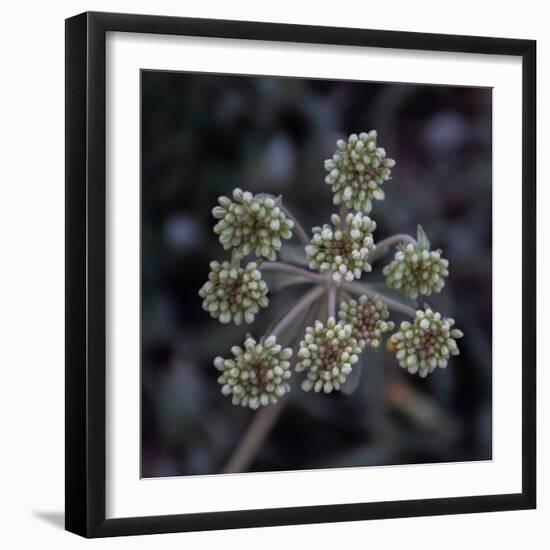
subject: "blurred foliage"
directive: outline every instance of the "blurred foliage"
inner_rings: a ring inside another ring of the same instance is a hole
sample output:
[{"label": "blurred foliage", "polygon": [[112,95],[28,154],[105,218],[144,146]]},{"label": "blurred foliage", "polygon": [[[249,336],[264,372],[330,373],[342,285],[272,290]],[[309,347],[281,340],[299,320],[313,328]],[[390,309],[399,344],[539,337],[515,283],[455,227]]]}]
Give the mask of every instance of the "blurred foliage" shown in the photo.
[{"label": "blurred foliage", "polygon": [[[251,466],[254,471],[475,460],[491,458],[492,280],[491,89],[427,85],[415,85],[143,71],[142,76],[142,470],[144,477],[218,473],[252,419],[253,411],[234,406],[221,394],[212,360],[218,354],[226,356],[231,345],[241,343],[247,331],[259,338],[277,315],[285,311],[307,286],[285,287],[271,296],[270,306],[248,327],[222,326],[202,310],[198,290],[207,278],[209,261],[228,257],[212,232],[213,222],[210,212],[220,194],[229,194],[235,185],[254,192],[280,194],[306,227],[324,223],[332,211],[330,186],[324,184],[323,160],[333,153],[336,139],[358,131],[378,129],[380,143],[397,162],[391,181],[385,184],[386,200],[375,204],[372,215],[378,224],[377,241],[399,231],[414,235],[420,222],[435,248],[441,247],[450,262],[450,276],[443,292],[424,301],[454,319],[466,335],[460,342],[461,355],[423,381],[404,372],[386,351],[364,354],[360,375],[345,392],[326,395],[307,394],[295,388],[281,417]],[[383,259],[369,276],[369,282],[382,282]],[[287,244],[286,258],[296,258],[296,250]]]}]

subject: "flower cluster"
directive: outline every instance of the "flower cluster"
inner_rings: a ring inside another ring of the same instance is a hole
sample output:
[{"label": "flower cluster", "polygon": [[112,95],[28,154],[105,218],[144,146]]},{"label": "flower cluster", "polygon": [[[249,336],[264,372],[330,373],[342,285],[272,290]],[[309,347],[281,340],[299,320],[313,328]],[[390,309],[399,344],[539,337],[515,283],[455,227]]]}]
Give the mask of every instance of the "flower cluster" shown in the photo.
[{"label": "flower cluster", "polygon": [[[380,242],[377,251],[373,236],[378,224],[369,217],[374,201],[384,199],[383,183],[390,179],[395,160],[386,157],[385,149],[377,146],[377,132],[373,130],[340,139],[333,157],[325,161],[326,183],[332,186],[334,205],[342,205],[340,215],[332,214],[328,223],[312,228],[312,239],[282,203],[282,198],[261,193],[255,195],[236,187],[229,197],[221,196],[212,211],[215,220],[214,231],[225,250],[231,251],[231,261],[211,262],[208,280],[199,291],[203,308],[222,323],[253,323],[260,309],[268,306],[268,287],[261,273],[275,271],[274,284],[312,283],[317,287],[293,305],[258,342],[248,334],[242,346],[232,346],[230,358],[216,357],[213,364],[221,372],[218,379],[223,394],[231,397],[233,404],[255,409],[275,403],[290,390],[292,348],[283,348],[283,334],[294,332],[294,323],[303,322],[300,332],[306,331],[298,345],[295,371],[304,373],[301,386],[304,391],[331,393],[343,389],[345,393],[353,392],[350,373],[359,374],[356,364],[367,348],[378,350],[384,338],[388,350],[394,353],[400,366],[423,378],[437,368],[445,368],[451,356],[459,354],[457,340],[464,335],[454,327],[454,321],[426,307],[417,311],[353,282],[372,270],[371,263],[397,242],[394,258],[383,270],[387,287],[403,292],[412,299],[441,291],[449,274],[449,262],[441,256],[441,250],[431,250],[428,238],[419,224],[416,239],[405,235],[393,235]],[[284,240],[291,238],[294,230],[306,245],[304,250],[310,272],[302,267],[303,257],[290,250],[288,256],[300,265],[275,262]],[[397,331],[388,307],[412,316],[412,322],[402,322]],[[358,294],[359,298],[343,300],[338,289]],[[317,315],[326,297],[328,318]],[[256,260],[246,263],[249,255]]]},{"label": "flower cluster", "polygon": [[413,322],[402,322],[398,331],[390,337],[400,366],[407,369],[411,374],[418,373],[421,377],[425,377],[437,367],[446,368],[450,355],[458,355],[459,351],[455,340],[463,336],[462,331],[452,328],[454,320],[450,318],[442,318],[440,314],[429,309],[424,310],[418,310]]},{"label": "flower cluster", "polygon": [[292,355],[292,348],[282,349],[275,336],[271,335],[263,341],[257,343],[255,339],[249,336],[245,340],[244,347],[234,346],[230,349],[234,358],[225,359],[219,356],[215,358],[214,365],[222,373],[217,381],[222,385],[222,394],[232,396],[233,405],[247,406],[253,409],[275,403],[285,394],[290,391],[290,386],[287,381],[291,374],[289,359]]},{"label": "flower cluster", "polygon": [[276,259],[276,254],[281,248],[283,239],[291,239],[294,222],[286,216],[277,199],[264,195],[254,195],[249,192],[243,192],[239,187],[232,192],[233,200],[223,196],[218,199],[219,205],[213,208],[212,213],[215,218],[219,220],[214,227],[214,232],[219,235],[220,242],[225,250],[233,248],[238,256],[243,257],[252,252],[258,257],[264,257],[272,261]]},{"label": "flower cluster", "polygon": [[213,318],[218,318],[220,322],[225,323],[232,321],[238,326],[244,321],[249,324],[253,322],[256,315],[261,307],[268,307],[268,288],[255,262],[250,262],[244,267],[233,266],[227,261],[222,262],[212,261],[210,265],[209,279],[199,291],[199,295],[203,300],[203,309],[209,312]]},{"label": "flower cluster", "polygon": [[336,323],[334,317],[329,317],[325,326],[318,320],[313,327],[307,327],[305,337],[300,343],[300,348],[298,353],[299,361],[296,365],[296,372],[307,371],[307,377],[302,383],[302,390],[329,393],[335,390],[339,390],[352,370],[352,366],[357,362],[361,349],[352,335],[352,325],[341,322]]},{"label": "flower cluster", "polygon": [[387,286],[404,293],[413,299],[417,298],[419,294],[429,295],[433,292],[440,292],[445,284],[444,278],[448,276],[449,261],[442,258],[440,250],[431,251],[411,243],[400,243],[393,261],[383,269],[383,273],[386,277]]},{"label": "flower cluster", "polygon": [[361,295],[358,301],[352,300],[340,303],[340,309],[338,314],[339,320],[352,326],[352,335],[363,350],[366,346],[376,349],[379,347],[382,335],[384,332],[393,330],[395,327],[394,323],[388,319],[390,314],[386,305],[380,300],[374,296]]},{"label": "flower cluster", "polygon": [[370,212],[372,208],[372,200],[383,200],[385,195],[381,187],[384,181],[390,179],[391,169],[395,164],[394,160],[386,157],[385,149],[376,146],[377,131],[373,130],[369,132],[350,135],[347,142],[343,139],[337,140],[337,149],[331,159],[325,160],[325,168],[328,173],[325,180],[327,184],[331,185],[334,193],[333,202],[337,205],[344,203],[348,208]]},{"label": "flower cluster", "polygon": [[362,272],[370,272],[372,268],[368,261],[369,254],[375,247],[372,234],[376,228],[376,223],[367,216],[359,212],[347,214],[343,224],[337,213],[331,216],[332,225],[325,224],[321,227],[312,228],[313,235],[311,242],[305,249],[310,269],[318,270],[322,273],[332,270],[332,277],[335,282],[348,281],[361,278]]}]

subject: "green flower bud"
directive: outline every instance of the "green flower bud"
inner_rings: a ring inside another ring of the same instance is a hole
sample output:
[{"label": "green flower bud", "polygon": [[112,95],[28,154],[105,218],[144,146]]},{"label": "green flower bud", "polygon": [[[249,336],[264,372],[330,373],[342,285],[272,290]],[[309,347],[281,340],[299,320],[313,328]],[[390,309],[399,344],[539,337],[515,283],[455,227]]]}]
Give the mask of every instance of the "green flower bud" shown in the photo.
[{"label": "green flower bud", "polygon": [[420,377],[425,377],[437,367],[446,368],[450,356],[460,354],[455,340],[464,336],[461,330],[451,328],[455,321],[451,318],[442,318],[440,314],[429,309],[424,310],[417,310],[414,322],[402,322],[398,331],[391,336],[391,342],[400,366],[407,369],[411,374],[418,373]]},{"label": "green flower bud", "polygon": [[232,403],[253,409],[275,403],[284,395],[290,391],[288,380],[291,375],[290,364],[289,360],[292,355],[292,348],[284,348],[277,344],[276,336],[272,335],[258,342],[250,336],[246,338],[243,348],[236,346],[231,347],[233,358],[227,359],[216,357],[213,365],[222,373],[218,380],[222,387],[221,391],[225,395],[232,395]]},{"label": "green flower bud", "polygon": [[352,326],[352,335],[363,350],[366,346],[376,349],[379,347],[382,339],[382,334],[395,328],[394,323],[389,318],[389,311],[386,305],[380,300],[376,298],[372,298],[366,295],[361,295],[358,301],[354,300],[341,303],[338,316],[341,321]]},{"label": "green flower bud", "polygon": [[392,262],[383,269],[383,273],[386,277],[387,286],[404,293],[413,299],[417,298],[419,294],[429,295],[433,292],[440,292],[445,284],[444,280],[449,274],[448,267],[449,261],[441,257],[441,250],[430,251],[430,250],[411,243],[402,243],[397,246],[397,251]]},{"label": "green flower bud", "polygon": [[348,213],[343,224],[338,215],[332,214],[331,219],[332,225],[325,224],[321,227],[316,227],[312,229],[313,236],[310,244],[305,248],[310,268],[322,272],[332,271],[332,277],[335,282],[348,281],[361,278],[363,272],[370,272],[372,268],[368,261],[369,254],[375,247],[372,234],[376,227],[376,223],[367,216],[358,212],[354,214]]},{"label": "green flower bud", "polygon": [[349,208],[371,212],[373,200],[383,200],[385,195],[381,187],[384,182],[390,179],[391,169],[395,164],[394,160],[386,157],[386,151],[376,145],[377,132],[373,130],[367,133],[351,134],[347,142],[341,139],[337,141],[337,148],[332,158],[325,160],[324,166],[328,174],[325,179],[326,183],[332,186],[334,194],[333,203],[337,205],[344,204]]},{"label": "green flower bud", "polygon": [[313,327],[307,327],[305,337],[300,343],[300,348],[298,354],[299,360],[295,368],[297,372],[307,371],[307,376],[301,386],[304,391],[311,391],[328,393],[339,390],[352,370],[353,366],[358,360],[361,349],[357,342],[352,335],[352,325],[341,322],[336,323],[334,318],[330,316],[325,326],[318,320]]},{"label": "green flower bud", "polygon": [[213,318],[218,318],[223,324],[231,322],[239,326],[243,321],[250,324],[254,321],[255,316],[261,308],[266,308],[269,302],[267,296],[268,288],[255,262],[249,262],[244,268],[232,266],[229,262],[225,261],[221,263],[214,261],[210,263],[209,280],[199,289],[199,295],[203,300],[203,309],[209,312]]},{"label": "green flower bud", "polygon": [[237,255],[242,257],[252,252],[258,257],[264,257],[272,261],[276,259],[276,254],[281,248],[283,239],[291,239],[294,221],[286,217],[277,200],[270,196],[262,195],[254,195],[237,188],[233,192],[233,201],[223,196],[218,199],[219,205],[213,208],[212,213],[215,218],[219,220],[214,227],[214,232],[219,235],[220,242],[225,250],[234,248]]}]

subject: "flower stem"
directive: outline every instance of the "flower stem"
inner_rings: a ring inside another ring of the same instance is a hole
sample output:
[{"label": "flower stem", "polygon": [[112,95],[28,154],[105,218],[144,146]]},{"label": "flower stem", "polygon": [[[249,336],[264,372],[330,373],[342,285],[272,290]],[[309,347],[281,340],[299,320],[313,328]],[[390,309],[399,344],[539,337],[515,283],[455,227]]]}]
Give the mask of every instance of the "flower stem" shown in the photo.
[{"label": "flower stem", "polygon": [[[337,284],[328,276],[317,274],[294,265],[281,262],[265,262],[259,267],[262,269],[285,272],[315,283],[330,288],[338,288]],[[359,283],[353,283],[343,282],[338,286],[340,288],[357,295],[365,294],[370,296],[377,297],[382,301],[391,309],[413,317],[417,316],[415,310],[397,301],[383,295]]]},{"label": "flower stem", "polygon": [[348,213],[348,209],[345,203],[343,201],[342,203],[339,212],[339,216],[342,223],[342,226],[346,227],[346,218]]},{"label": "flower stem", "polygon": [[294,215],[285,205],[281,204],[280,206],[281,208],[287,216],[289,218],[294,222],[294,229],[297,236],[304,245],[310,244],[310,238],[307,233],[303,227]]},{"label": "flower stem", "polygon": [[328,317],[332,317],[336,320],[336,294],[337,292],[336,287],[332,286],[327,289],[327,301]]},{"label": "flower stem", "polygon": [[[288,394],[273,405],[265,407],[257,412],[252,422],[232,455],[220,473],[235,473],[242,472],[247,469],[254,459],[261,446],[264,442],[288,401]],[[305,326],[309,326],[317,318],[320,307],[320,300],[312,308],[308,314],[305,322]],[[298,343],[294,345],[294,356],[293,361],[296,361],[296,350]],[[317,287],[318,290],[325,291],[322,287]]]},{"label": "flower stem", "polygon": [[369,255],[369,261],[375,261],[384,255],[389,249],[392,246],[399,243],[404,242],[410,243],[416,246],[418,242],[412,236],[405,234],[397,234],[386,238],[376,243],[376,247],[373,253]]},{"label": "flower stem", "polygon": [[236,249],[235,248],[232,252],[231,259],[231,267],[234,268],[238,268],[240,265],[241,258],[237,253]]},{"label": "flower stem", "polygon": [[259,267],[260,270],[280,271],[295,275],[306,280],[308,280],[318,284],[322,284],[326,285],[331,283],[330,277],[312,272],[294,265],[281,262],[263,262]]},{"label": "flower stem", "polygon": [[324,288],[320,286],[316,286],[305,294],[303,296],[295,305],[281,320],[274,328],[271,332],[272,335],[279,336],[284,329],[298,317],[298,315],[325,292]]},{"label": "flower stem", "polygon": [[416,317],[416,311],[412,308],[388,297],[358,283],[346,283],[348,282],[340,284],[342,288],[356,295],[367,295],[380,300],[386,304],[389,309],[403,313],[412,317]]},{"label": "flower stem", "polygon": [[236,473],[244,471],[250,464],[253,460],[258,450],[271,430],[285,405],[287,400],[287,396],[285,396],[272,406],[265,407],[257,412],[235,451],[225,466],[222,468],[221,473]]}]

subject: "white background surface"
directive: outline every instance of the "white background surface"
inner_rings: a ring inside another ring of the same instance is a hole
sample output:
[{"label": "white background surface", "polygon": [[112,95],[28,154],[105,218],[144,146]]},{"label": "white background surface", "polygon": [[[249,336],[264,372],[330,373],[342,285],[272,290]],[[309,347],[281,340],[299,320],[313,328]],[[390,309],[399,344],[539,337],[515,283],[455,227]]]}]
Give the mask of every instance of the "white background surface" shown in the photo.
[{"label": "white background surface", "polygon": [[[86,542],[61,530],[63,503],[63,432],[64,218],[63,162],[64,110],[64,18],[87,9],[328,25],[534,38],[538,41],[539,99],[539,182],[549,181],[550,171],[542,153],[550,149],[550,140],[543,129],[549,125],[550,69],[550,42],[543,2],[495,3],[465,0],[457,3],[395,1],[384,3],[280,1],[276,3],[204,0],[196,4],[177,2],[61,1],[54,3],[13,2],[3,8],[1,41],[0,132],[2,154],[0,164],[0,324],[0,366],[3,374],[0,387],[0,471],[4,477],[0,486],[0,540],[4,548],[50,547],[60,549],[99,545],[106,548],[216,548],[229,549],[298,547],[307,543],[320,549],[345,544],[355,547],[457,548],[490,546],[494,548],[547,548],[549,543],[550,487],[546,465],[550,462],[550,432],[545,426],[550,420],[550,407],[543,391],[550,381],[542,360],[539,366],[539,510],[533,511],[306,526],[127,538]],[[543,319],[550,295],[541,285],[550,260],[540,244],[547,242],[550,223],[543,207],[548,203],[548,186],[539,186],[539,339],[542,344],[548,325]]]}]

